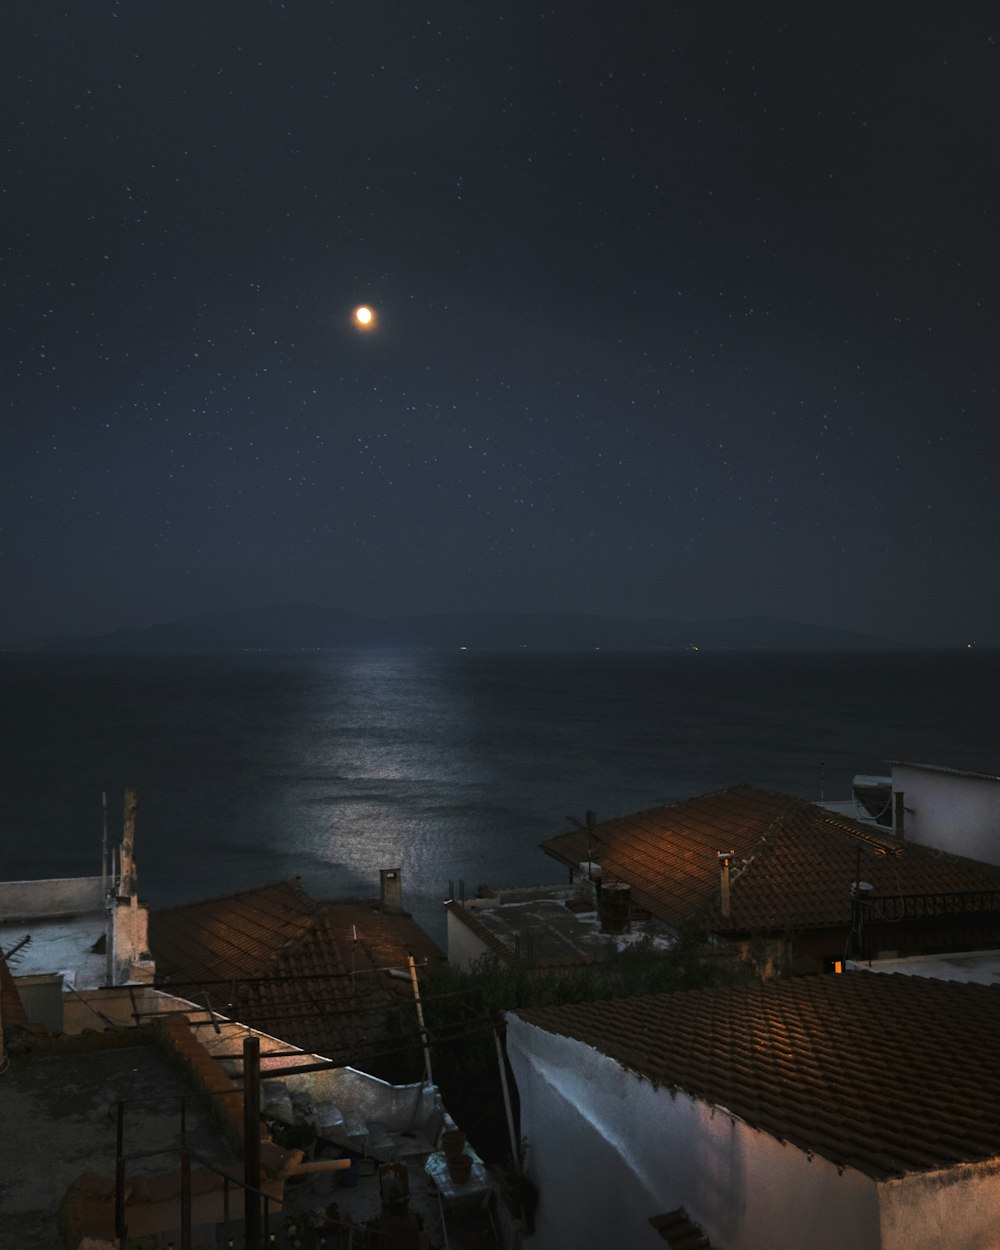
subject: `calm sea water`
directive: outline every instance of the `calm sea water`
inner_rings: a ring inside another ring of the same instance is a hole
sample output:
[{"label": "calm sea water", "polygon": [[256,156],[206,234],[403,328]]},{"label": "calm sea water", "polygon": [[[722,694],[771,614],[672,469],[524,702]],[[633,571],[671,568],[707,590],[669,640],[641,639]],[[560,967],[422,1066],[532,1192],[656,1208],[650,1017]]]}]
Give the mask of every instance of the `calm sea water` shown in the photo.
[{"label": "calm sea water", "polygon": [[920,760],[997,773],[1000,769],[1000,653],[806,654],[619,653],[527,654],[342,652],[222,657],[82,657],[0,654],[0,741],[3,811],[0,833],[0,880],[99,873],[102,789],[109,792],[112,837],[120,832],[122,792],[127,784],[140,790],[136,848],[141,893],[153,907],[208,897],[297,874],[318,897],[377,894],[379,867],[402,866],[406,904],[436,937],[443,937],[442,901],[450,888],[563,880],[565,871],[537,849],[539,841],[569,828],[566,816],[608,818],[744,781],[813,799],[847,797],[854,772],[883,772],[886,758]]}]

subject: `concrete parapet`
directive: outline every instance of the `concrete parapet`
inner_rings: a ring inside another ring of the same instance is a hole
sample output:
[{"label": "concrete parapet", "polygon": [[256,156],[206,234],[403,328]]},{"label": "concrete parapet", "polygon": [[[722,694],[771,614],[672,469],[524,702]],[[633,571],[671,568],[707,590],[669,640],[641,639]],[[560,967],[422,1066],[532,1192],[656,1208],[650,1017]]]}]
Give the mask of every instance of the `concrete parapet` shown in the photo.
[{"label": "concrete parapet", "polygon": [[186,1014],[178,1013],[159,1017],[157,1024],[166,1049],[188,1073],[200,1094],[206,1099],[209,1109],[230,1142],[240,1154],[243,1150],[244,1110],[242,1093],[233,1080],[196,1037],[190,1026],[190,1019]]},{"label": "concrete parapet", "polygon": [[106,884],[100,876],[23,881],[0,882],[0,920],[7,922],[18,922],[49,917],[79,915],[91,912],[103,911],[105,904],[104,892]]}]

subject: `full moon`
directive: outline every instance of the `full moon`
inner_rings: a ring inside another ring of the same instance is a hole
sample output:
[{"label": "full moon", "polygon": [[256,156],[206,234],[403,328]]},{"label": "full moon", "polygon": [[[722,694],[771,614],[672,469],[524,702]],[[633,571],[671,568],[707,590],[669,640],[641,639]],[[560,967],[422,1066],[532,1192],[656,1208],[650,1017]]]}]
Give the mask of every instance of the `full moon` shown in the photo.
[{"label": "full moon", "polygon": [[363,329],[370,329],[374,327],[375,321],[374,311],[369,306],[363,305],[355,309],[353,315],[353,319],[356,325]]}]

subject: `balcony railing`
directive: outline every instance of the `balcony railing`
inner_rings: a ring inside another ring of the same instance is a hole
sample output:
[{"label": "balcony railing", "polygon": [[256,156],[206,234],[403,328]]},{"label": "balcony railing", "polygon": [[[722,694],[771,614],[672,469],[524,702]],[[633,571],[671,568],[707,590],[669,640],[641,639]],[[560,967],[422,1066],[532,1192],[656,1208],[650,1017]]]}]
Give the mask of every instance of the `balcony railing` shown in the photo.
[{"label": "balcony railing", "polygon": [[956,952],[980,949],[1000,948],[1000,889],[901,895],[858,895],[852,898],[850,958],[864,960],[875,958],[880,951],[895,951],[899,956]]}]

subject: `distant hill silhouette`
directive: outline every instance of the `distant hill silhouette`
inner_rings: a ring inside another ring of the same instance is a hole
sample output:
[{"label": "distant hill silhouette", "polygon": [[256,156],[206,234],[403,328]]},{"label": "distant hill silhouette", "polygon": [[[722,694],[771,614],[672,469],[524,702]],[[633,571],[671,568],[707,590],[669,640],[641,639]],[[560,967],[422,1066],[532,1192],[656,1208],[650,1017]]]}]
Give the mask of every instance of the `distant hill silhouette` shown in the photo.
[{"label": "distant hill silhouette", "polygon": [[731,650],[860,650],[899,649],[903,644],[883,638],[765,616],[695,622],[660,619],[632,621],[575,613],[461,613],[376,617],[310,604],[288,604],[266,608],[212,611],[142,628],[122,629],[98,636],[48,638],[7,645],[7,649],[83,653],[212,653],[257,650],[290,650],[377,647],[489,650],[637,650],[697,648]]}]

